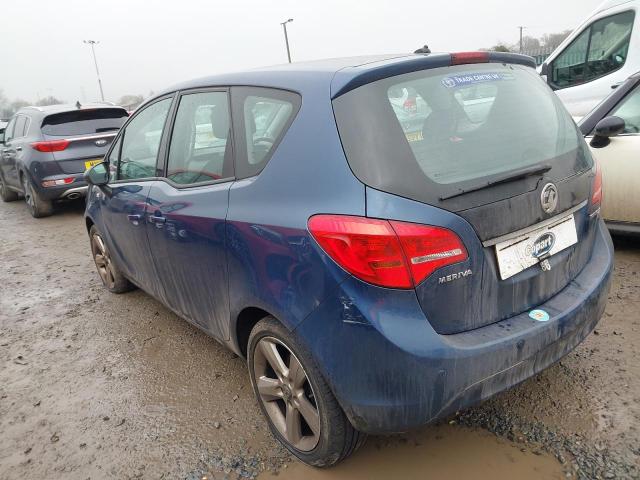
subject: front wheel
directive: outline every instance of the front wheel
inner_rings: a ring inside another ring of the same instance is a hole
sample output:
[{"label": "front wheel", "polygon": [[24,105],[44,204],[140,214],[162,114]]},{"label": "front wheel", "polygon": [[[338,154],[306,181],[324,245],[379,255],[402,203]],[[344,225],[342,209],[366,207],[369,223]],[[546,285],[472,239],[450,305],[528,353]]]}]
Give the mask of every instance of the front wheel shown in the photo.
[{"label": "front wheel", "polygon": [[53,214],[53,203],[49,200],[42,199],[38,193],[33,187],[26,174],[24,174],[22,178],[23,182],[24,195],[30,214],[35,218],[41,218],[49,216]]},{"label": "front wheel", "polygon": [[266,417],[273,434],[288,450],[304,463],[318,467],[329,467],[349,456],[363,444],[366,436],[353,428],[324,380],[311,356],[299,343],[294,336],[273,317],[267,317],[256,324],[251,333],[248,348],[248,364],[252,385],[262,411]]},{"label": "front wheel", "polygon": [[94,224],[91,228],[89,233],[92,255],[99,275],[105,287],[112,293],[123,293],[133,289],[133,285],[128,280],[120,271],[113,261],[110,253],[99,231]]}]

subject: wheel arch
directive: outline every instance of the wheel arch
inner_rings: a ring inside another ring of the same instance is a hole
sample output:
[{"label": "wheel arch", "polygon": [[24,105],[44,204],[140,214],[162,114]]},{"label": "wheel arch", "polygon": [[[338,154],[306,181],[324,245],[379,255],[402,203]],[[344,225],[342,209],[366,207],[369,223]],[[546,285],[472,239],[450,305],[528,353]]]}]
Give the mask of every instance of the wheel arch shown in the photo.
[{"label": "wheel arch", "polygon": [[235,345],[239,353],[243,358],[247,358],[247,351],[249,339],[252,330],[257,323],[264,318],[271,316],[279,321],[277,318],[267,311],[261,308],[252,306],[248,306],[241,310],[237,317],[235,327]]}]

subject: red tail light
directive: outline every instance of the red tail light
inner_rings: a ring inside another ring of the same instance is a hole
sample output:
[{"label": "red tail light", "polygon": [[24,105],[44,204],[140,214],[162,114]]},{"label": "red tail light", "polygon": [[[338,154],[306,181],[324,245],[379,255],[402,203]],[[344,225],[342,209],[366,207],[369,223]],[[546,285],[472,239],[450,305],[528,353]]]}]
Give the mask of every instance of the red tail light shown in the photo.
[{"label": "red tail light", "polygon": [[456,53],[451,53],[451,65],[473,64],[476,63],[484,63],[489,61],[489,52],[460,52]]},{"label": "red tail light", "polygon": [[327,254],[344,269],[358,278],[367,282],[384,287],[409,289],[417,285],[440,267],[462,261],[469,257],[462,242],[456,234],[444,228],[394,221],[390,221],[361,217],[334,215],[318,215],[310,218],[308,224],[310,232]]},{"label": "red tail light", "polygon": [[600,207],[601,202],[603,197],[602,180],[602,174],[600,165],[598,161],[594,157],[595,169],[595,175],[593,180],[592,189],[591,206],[591,210],[593,211]]},{"label": "red tail light", "polygon": [[70,142],[67,140],[54,140],[50,141],[43,141],[31,143],[31,147],[36,150],[40,152],[52,152],[61,151],[65,150],[68,146]]},{"label": "red tail light", "polygon": [[403,107],[407,112],[412,113],[416,113],[417,111],[417,103],[415,98],[409,98],[403,103]]}]

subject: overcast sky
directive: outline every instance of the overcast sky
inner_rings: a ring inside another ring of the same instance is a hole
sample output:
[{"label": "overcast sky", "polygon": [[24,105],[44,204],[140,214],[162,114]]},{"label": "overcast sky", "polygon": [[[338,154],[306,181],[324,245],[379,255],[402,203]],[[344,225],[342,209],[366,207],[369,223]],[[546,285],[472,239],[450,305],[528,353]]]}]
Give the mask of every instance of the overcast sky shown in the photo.
[{"label": "overcast sky", "polygon": [[99,40],[96,50],[106,98],[115,101],[125,94],[148,94],[179,81],[210,74],[286,62],[286,56],[281,21],[294,18],[288,26],[293,61],[366,54],[408,52],[426,43],[435,51],[473,50],[494,45],[499,41],[514,43],[518,37],[517,25],[527,25],[526,34],[534,36],[572,29],[599,4],[602,0],[494,0],[462,1],[371,0],[359,2],[344,0],[181,0],[177,1],[109,0],[2,0],[0,17],[0,41],[2,45],[0,60],[0,87],[10,99],[20,97],[30,101],[50,95],[72,102],[96,100],[99,95],[93,61],[88,46],[82,43],[83,39]]}]

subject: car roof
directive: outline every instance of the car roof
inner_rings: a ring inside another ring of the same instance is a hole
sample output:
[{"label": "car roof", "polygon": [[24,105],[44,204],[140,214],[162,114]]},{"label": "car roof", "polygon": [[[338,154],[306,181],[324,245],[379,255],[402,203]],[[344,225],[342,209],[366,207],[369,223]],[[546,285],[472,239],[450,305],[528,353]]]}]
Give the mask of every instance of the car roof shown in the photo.
[{"label": "car roof", "polygon": [[396,58],[408,57],[408,54],[387,54],[385,55],[375,55],[335,58],[291,63],[260,67],[247,70],[202,77],[176,84],[162,91],[158,96],[175,91],[213,86],[232,85],[260,86],[281,88],[285,84],[296,84],[296,78],[304,77],[308,81],[309,77],[313,77],[313,83],[329,83],[336,72],[346,68],[363,66],[369,64],[384,62]]},{"label": "car roof", "polygon": [[[177,84],[164,90],[145,103],[176,91],[230,85],[276,88],[297,91],[304,94],[305,91],[318,90],[328,93],[333,98],[361,85],[386,77],[425,69],[451,65],[452,54],[448,53],[414,54],[400,53],[327,59],[270,66],[232,73],[204,77]],[[535,61],[530,57],[524,55],[498,52],[484,52],[489,58],[488,62],[499,62],[518,63],[535,68]]]}]

